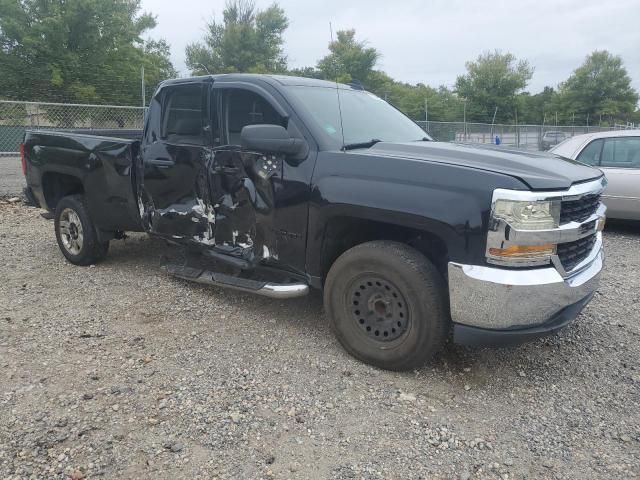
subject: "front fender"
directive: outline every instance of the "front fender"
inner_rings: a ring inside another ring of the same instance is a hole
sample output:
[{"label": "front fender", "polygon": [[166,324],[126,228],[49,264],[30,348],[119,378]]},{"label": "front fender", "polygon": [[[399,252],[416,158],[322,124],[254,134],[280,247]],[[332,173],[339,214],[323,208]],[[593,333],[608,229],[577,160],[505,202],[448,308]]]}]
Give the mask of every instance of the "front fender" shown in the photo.
[{"label": "front fender", "polygon": [[334,217],[349,217],[368,220],[405,227],[429,233],[439,238],[446,246],[450,261],[472,264],[483,264],[486,244],[486,234],[493,190],[497,188],[523,188],[522,183],[511,177],[487,171],[423,161],[392,159],[376,156],[352,155],[336,153],[318,160],[312,186],[312,200],[310,208],[307,259],[307,271],[314,276],[321,275],[321,249],[327,223]]}]

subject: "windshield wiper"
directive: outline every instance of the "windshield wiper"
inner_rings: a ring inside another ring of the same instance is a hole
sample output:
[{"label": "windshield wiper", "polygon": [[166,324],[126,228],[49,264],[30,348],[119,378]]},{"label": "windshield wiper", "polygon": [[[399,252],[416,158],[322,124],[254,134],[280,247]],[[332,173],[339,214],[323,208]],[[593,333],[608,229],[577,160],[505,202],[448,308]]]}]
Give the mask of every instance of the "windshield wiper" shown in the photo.
[{"label": "windshield wiper", "polygon": [[343,145],[342,149],[343,151],[355,149],[366,148],[370,148],[376,144],[380,142],[382,142],[382,140],[378,139],[371,139],[370,141],[364,142],[355,143],[347,144]]}]

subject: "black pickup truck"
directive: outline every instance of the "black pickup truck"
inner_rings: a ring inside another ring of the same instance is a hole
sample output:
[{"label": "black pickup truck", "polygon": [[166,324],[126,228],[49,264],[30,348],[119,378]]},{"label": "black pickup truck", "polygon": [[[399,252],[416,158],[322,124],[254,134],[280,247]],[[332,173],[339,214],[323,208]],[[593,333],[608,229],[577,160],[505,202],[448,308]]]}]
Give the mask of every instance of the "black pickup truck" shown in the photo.
[{"label": "black pickup truck", "polygon": [[164,265],[168,273],[185,279],[280,298],[303,296],[312,288],[323,290],[326,314],[339,341],[355,357],[387,369],[408,369],[422,364],[442,346],[451,333],[454,342],[471,345],[506,345],[552,333],[573,320],[594,294],[603,262],[601,233],[606,212],[599,199],[606,182],[600,170],[546,154],[432,141],[416,124],[386,102],[356,86],[285,76],[230,74],[166,81],[155,92],[142,132],[103,131],[69,132],[33,130],[25,134],[23,153],[29,195],[44,209],[55,212],[55,233],[61,252],[73,264],[89,265],[106,256],[110,240],[122,238],[125,231],[144,231],[186,248],[185,262]]}]

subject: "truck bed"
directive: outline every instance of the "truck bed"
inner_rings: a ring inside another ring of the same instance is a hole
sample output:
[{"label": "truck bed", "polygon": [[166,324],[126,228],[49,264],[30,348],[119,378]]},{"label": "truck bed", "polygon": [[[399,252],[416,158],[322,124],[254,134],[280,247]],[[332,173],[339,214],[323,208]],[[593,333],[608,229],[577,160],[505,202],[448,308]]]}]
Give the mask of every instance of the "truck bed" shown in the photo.
[{"label": "truck bed", "polygon": [[97,228],[106,231],[142,231],[137,203],[136,174],[138,155],[142,130],[112,130],[68,129],[66,130],[27,130],[25,134],[24,145],[28,189],[41,208],[52,210],[62,196],[77,193],[85,193],[88,208]]},{"label": "truck bed", "polygon": [[120,139],[135,140],[141,140],[143,132],[142,130],[134,129],[67,129],[63,130],[46,130],[49,131],[53,131],[62,133],[79,134],[100,137],[116,138]]}]

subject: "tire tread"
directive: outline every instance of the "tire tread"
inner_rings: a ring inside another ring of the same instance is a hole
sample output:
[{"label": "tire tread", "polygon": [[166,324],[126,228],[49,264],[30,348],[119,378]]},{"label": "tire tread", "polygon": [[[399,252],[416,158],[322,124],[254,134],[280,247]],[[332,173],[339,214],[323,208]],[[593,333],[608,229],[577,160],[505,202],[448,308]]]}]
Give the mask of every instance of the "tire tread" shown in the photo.
[{"label": "tire tread", "polygon": [[329,319],[333,332],[348,352],[357,358],[368,363],[372,363],[381,368],[392,370],[407,370],[421,366],[444,346],[449,330],[450,321],[447,305],[447,295],[444,279],[434,265],[420,252],[405,244],[393,241],[380,240],[363,243],[346,251],[335,261],[330,270],[326,280],[324,296],[325,310],[329,313],[334,310],[332,303],[335,299],[332,291],[342,269],[353,262],[365,262],[367,258],[382,258],[391,263],[398,262],[409,268],[420,280],[420,289],[422,294],[418,296],[419,300],[431,314],[431,320],[428,326],[428,335],[416,349],[400,360],[390,363],[376,363],[375,359],[365,357],[352,347],[340,332],[335,318]]},{"label": "tire tread", "polygon": [[[55,232],[57,241],[61,251],[68,261],[76,265],[83,266],[94,264],[105,258],[108,252],[109,242],[99,242],[96,230],[89,214],[84,195],[77,194],[67,196],[60,200],[56,206],[55,217]],[[63,246],[58,229],[58,220],[61,213],[64,208],[71,208],[76,211],[83,225],[84,241],[85,245],[78,256],[73,256],[69,254]],[[87,247],[85,252],[85,246]]]}]

